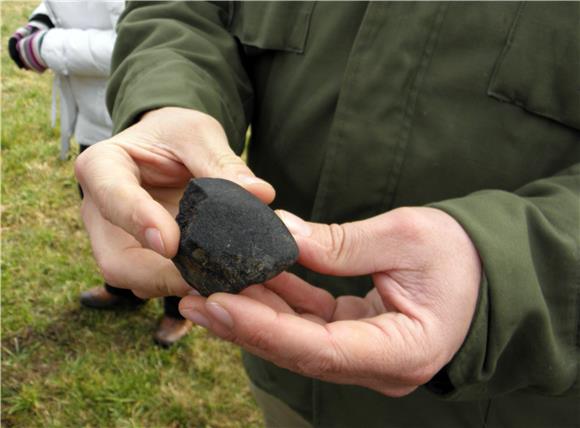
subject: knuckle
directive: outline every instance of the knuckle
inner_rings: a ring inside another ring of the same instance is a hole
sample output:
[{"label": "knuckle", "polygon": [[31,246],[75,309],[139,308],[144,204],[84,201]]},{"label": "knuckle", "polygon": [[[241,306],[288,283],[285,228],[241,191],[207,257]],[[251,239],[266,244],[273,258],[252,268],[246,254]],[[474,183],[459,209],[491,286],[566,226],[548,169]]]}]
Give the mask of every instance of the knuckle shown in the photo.
[{"label": "knuckle", "polygon": [[342,373],[342,366],[336,352],[334,350],[325,348],[326,349],[321,349],[315,353],[306,356],[302,356],[295,364],[295,368],[298,373],[304,375],[321,379],[325,379],[333,376]]},{"label": "knuckle", "polygon": [[87,155],[86,151],[82,153],[76,158],[76,159],[74,163],[74,172],[77,179],[80,182],[84,181],[85,173],[87,166]]},{"label": "knuckle", "polygon": [[95,185],[93,188],[94,198],[101,213],[104,218],[110,221],[112,217],[112,209],[115,205],[114,201],[116,200],[111,194],[114,184],[110,181],[100,181],[95,183]]},{"label": "knuckle", "polygon": [[271,350],[272,346],[273,339],[272,332],[267,330],[256,330],[247,335],[244,340],[245,344],[253,348],[263,352],[267,353]]},{"label": "knuckle", "polygon": [[[215,136],[223,137],[227,142],[227,138],[220,123],[214,118],[204,113],[197,111],[185,111],[180,109],[171,111],[169,122],[165,122],[163,125],[157,128],[158,135],[158,139],[170,142],[172,146],[183,149],[194,141],[198,147],[207,148],[211,147],[215,141]],[[189,137],[183,138],[184,134]],[[172,126],[165,126],[169,123]]]},{"label": "knuckle", "polygon": [[128,233],[139,239],[139,233],[142,232],[143,226],[142,214],[148,202],[145,197],[136,197],[134,189],[128,186],[109,180],[98,183],[94,190],[95,198],[100,212],[103,218],[115,225],[121,227]]},{"label": "knuckle", "polygon": [[393,211],[395,218],[395,226],[398,233],[404,240],[419,244],[424,242],[429,228],[426,222],[424,215],[414,208],[403,207]]},{"label": "knuckle", "polygon": [[105,282],[115,286],[119,286],[120,282],[117,270],[114,263],[110,257],[105,257],[97,255],[95,257],[97,265]]},{"label": "knuckle", "polygon": [[134,200],[131,205],[131,210],[128,218],[129,220],[126,226],[135,237],[144,228],[142,215],[147,209],[149,202],[145,197],[139,197]]},{"label": "knuckle", "polygon": [[96,159],[102,156],[102,152],[109,143],[110,145],[110,140],[104,140],[98,144],[94,144],[88,147],[88,148],[78,155],[74,162],[74,172],[77,179],[82,184],[86,180],[87,176],[92,168],[93,162]]},{"label": "knuckle", "polygon": [[218,153],[214,155],[211,159],[212,171],[228,171],[237,170],[241,172],[246,169],[245,164],[234,153],[227,152],[223,153]]},{"label": "knuckle", "polygon": [[330,240],[329,257],[332,262],[337,262],[346,258],[348,258],[348,247],[346,244],[346,235],[345,230],[343,225],[335,224],[334,223],[329,225],[329,234]]}]

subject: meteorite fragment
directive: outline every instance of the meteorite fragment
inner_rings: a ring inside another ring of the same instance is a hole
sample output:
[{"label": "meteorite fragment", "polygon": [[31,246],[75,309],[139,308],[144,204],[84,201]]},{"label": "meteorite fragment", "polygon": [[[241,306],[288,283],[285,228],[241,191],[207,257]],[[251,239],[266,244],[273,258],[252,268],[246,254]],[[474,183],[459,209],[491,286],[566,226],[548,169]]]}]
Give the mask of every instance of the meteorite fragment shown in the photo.
[{"label": "meteorite fragment", "polygon": [[298,248],[292,236],[274,211],[240,186],[228,180],[212,178],[199,178],[190,181],[180,202],[179,213],[176,218],[181,234],[178,252],[173,261],[186,281],[204,296],[217,292],[226,292],[237,293],[249,285],[263,282],[277,275],[295,262],[298,255]]}]

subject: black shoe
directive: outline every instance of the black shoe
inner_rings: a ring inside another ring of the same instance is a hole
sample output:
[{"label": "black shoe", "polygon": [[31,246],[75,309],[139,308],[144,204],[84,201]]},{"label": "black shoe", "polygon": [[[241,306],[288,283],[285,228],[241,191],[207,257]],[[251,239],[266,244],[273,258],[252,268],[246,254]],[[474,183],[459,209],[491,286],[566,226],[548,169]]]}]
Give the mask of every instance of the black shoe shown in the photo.
[{"label": "black shoe", "polygon": [[121,309],[119,308],[131,309],[136,308],[144,304],[146,301],[133,296],[131,297],[112,294],[103,287],[95,287],[81,293],[80,298],[80,303],[86,307],[98,309]]}]

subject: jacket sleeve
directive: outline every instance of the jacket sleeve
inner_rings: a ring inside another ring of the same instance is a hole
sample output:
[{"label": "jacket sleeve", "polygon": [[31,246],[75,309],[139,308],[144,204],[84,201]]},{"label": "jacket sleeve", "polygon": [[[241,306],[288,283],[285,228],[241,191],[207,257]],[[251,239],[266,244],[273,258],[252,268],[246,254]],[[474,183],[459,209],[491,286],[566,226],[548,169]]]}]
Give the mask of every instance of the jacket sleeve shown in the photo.
[{"label": "jacket sleeve", "polygon": [[94,77],[108,77],[110,68],[112,54],[116,36],[114,30],[84,29],[73,29],[53,28],[46,33],[41,48],[41,54],[48,67],[58,74]]},{"label": "jacket sleeve", "polygon": [[236,40],[227,30],[231,14],[229,2],[210,3],[202,2],[145,2],[129,4],[120,21],[118,28],[118,38],[113,57],[112,73],[108,89],[108,106],[113,118],[115,133],[131,125],[146,111],[166,106],[173,106],[194,109],[209,114],[221,123],[234,150],[241,152],[251,110],[252,88],[244,68]]},{"label": "jacket sleeve", "polygon": [[578,356],[580,285],[580,164],[576,164],[555,176],[535,181],[512,193],[496,190],[480,191],[462,198],[444,201],[431,206],[444,210],[462,224],[479,251],[484,271],[476,313],[466,340],[452,361],[426,386],[433,391],[457,400],[486,398],[516,390],[523,390],[546,395],[570,395],[578,391]]}]

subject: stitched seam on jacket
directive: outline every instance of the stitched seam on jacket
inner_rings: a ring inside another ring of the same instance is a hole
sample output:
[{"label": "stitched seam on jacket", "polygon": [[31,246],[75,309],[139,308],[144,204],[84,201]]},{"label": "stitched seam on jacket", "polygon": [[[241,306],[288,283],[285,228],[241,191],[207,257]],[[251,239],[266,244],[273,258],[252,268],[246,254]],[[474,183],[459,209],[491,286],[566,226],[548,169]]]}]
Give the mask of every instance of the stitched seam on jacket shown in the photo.
[{"label": "stitched seam on jacket", "polygon": [[421,85],[425,74],[436,46],[444,18],[447,8],[447,4],[440,4],[437,12],[432,24],[431,30],[421,54],[421,57],[413,83],[405,103],[403,118],[394,157],[393,165],[386,187],[385,197],[381,204],[385,211],[392,208],[406,154],[406,150],[410,138],[414,114]]},{"label": "stitched seam on jacket", "polygon": [[[493,69],[490,81],[488,85],[488,95],[496,95],[491,88],[496,85],[496,80],[500,70],[505,58],[510,50],[511,50],[513,39],[516,33],[520,23],[520,18],[522,14],[526,4],[525,2],[521,2],[519,6],[518,10],[515,17],[510,29],[504,48],[500,56]],[[506,95],[501,95],[502,99],[506,100]]]},{"label": "stitched seam on jacket", "polygon": [[570,120],[558,116],[543,108],[536,106],[530,106],[530,101],[526,99],[525,94],[518,95],[515,91],[511,91],[501,87],[501,81],[498,80],[501,70],[506,58],[512,49],[514,40],[519,31],[519,28],[522,21],[521,17],[528,3],[524,2],[519,5],[518,11],[511,25],[505,45],[493,69],[487,89],[487,95],[492,97],[501,102],[512,104],[528,112],[556,122],[560,125],[564,125],[573,129],[578,129],[572,124],[570,124]]},{"label": "stitched seam on jacket", "polygon": [[370,5],[367,5],[367,9],[364,14],[358,34],[355,38],[340,87],[341,88],[335,112],[335,116],[332,120],[334,129],[330,129],[328,140],[328,146],[323,163],[319,179],[314,204],[311,213],[311,220],[316,221],[320,221],[323,210],[328,207],[329,190],[336,186],[335,180],[339,178],[334,173],[335,162],[338,153],[344,143],[344,130],[345,126],[348,121],[348,113],[350,110],[350,105],[346,103],[350,100],[352,91],[357,87],[358,80],[356,79],[363,57],[361,54],[374,33],[378,30],[378,24],[370,25],[367,20],[376,20],[378,16],[369,16]]}]

